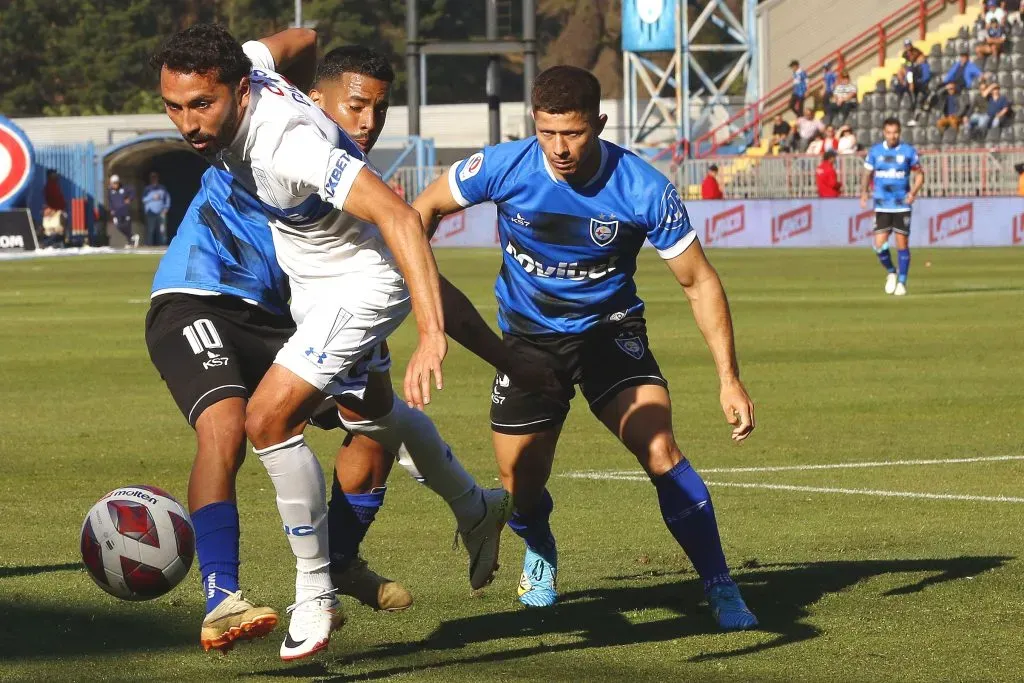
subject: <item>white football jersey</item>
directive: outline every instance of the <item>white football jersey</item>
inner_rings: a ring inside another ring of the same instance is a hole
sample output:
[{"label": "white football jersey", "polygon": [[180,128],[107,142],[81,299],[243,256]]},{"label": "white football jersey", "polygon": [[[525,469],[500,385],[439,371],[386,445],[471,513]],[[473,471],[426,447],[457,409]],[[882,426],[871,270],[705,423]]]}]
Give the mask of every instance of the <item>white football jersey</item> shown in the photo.
[{"label": "white football jersey", "polygon": [[359,171],[368,165],[361,150],[318,106],[274,70],[275,66],[269,48],[255,40],[242,45],[252,62],[250,102],[234,141],[219,157],[222,166],[261,202],[272,229],[278,261],[290,280],[294,294],[342,276],[359,273],[401,281],[401,277],[377,227],[361,221],[344,212],[344,204]]}]

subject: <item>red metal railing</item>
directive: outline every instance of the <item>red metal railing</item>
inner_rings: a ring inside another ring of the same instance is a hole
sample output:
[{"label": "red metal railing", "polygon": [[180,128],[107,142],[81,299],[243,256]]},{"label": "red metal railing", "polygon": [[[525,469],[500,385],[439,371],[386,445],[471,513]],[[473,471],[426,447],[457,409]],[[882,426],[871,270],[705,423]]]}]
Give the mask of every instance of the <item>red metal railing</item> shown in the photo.
[{"label": "red metal railing", "polygon": [[[863,63],[874,56],[879,66],[884,65],[888,45],[917,26],[919,38],[923,39],[927,32],[927,20],[951,4],[958,4],[961,15],[966,12],[967,0],[912,0],[891,14],[807,67],[809,93],[824,86],[823,68],[826,63],[835,61],[839,70]],[[787,81],[772,90],[759,101],[745,107],[725,122],[692,141],[690,147],[697,158],[714,155],[721,146],[730,142],[739,136],[753,130],[755,137],[759,136],[763,121],[785,111],[788,105],[792,82]]]}]

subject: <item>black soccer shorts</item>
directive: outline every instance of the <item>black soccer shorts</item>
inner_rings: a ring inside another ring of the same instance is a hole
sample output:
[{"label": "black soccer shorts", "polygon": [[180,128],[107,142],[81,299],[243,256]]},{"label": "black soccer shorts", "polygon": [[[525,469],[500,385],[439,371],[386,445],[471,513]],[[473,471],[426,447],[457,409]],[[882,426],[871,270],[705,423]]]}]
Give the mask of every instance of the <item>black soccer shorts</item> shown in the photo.
[{"label": "black soccer shorts", "polygon": [[911,211],[895,212],[884,212],[876,211],[875,216],[874,232],[888,232],[892,231],[905,236],[909,236],[911,223]]},{"label": "black soccer shorts", "polygon": [[290,316],[274,314],[232,296],[203,296],[180,293],[168,293],[153,299],[146,320],[146,342],[152,360],[182,413],[193,428],[204,410],[218,401],[231,397],[248,398],[271,366],[278,351],[294,332],[295,326]]},{"label": "black soccer shorts", "polygon": [[498,372],[493,383],[490,414],[492,430],[506,434],[531,434],[547,430],[564,422],[575,394],[575,384],[579,386],[595,416],[621,391],[630,387],[650,384],[668,386],[649,347],[644,318],[632,316],[617,322],[600,325],[581,334],[504,335],[505,344],[513,349],[520,348],[533,355],[542,354],[553,366],[562,379],[560,390],[552,395],[531,393],[512,384],[509,377]]}]

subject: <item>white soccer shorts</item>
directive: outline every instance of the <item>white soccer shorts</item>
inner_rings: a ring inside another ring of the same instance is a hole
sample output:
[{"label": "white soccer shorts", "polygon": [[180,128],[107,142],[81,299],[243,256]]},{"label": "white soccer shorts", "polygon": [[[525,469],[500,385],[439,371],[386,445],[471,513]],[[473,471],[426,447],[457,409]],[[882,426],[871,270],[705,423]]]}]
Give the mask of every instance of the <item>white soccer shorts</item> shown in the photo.
[{"label": "white soccer shorts", "polygon": [[362,399],[369,373],[390,369],[390,355],[384,352],[382,344],[399,326],[411,310],[411,301],[402,279],[372,279],[353,275],[330,279],[329,287],[319,286],[314,290],[293,290],[291,310],[297,325],[296,331],[276,355],[275,363],[286,368],[319,390],[331,396],[353,395]]}]

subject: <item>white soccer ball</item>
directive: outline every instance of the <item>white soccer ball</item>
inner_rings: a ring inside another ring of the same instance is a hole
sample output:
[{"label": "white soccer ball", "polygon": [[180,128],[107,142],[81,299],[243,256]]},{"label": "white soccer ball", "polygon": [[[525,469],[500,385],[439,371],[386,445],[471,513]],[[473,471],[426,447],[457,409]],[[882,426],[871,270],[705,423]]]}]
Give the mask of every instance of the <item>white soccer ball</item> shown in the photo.
[{"label": "white soccer ball", "polygon": [[125,600],[145,600],[158,597],[170,591],[188,574],[194,558],[194,531],[186,511],[174,498],[161,489],[150,486],[126,486],[112,491],[101,498],[87,514],[81,529],[81,555],[90,576],[106,593]]}]

